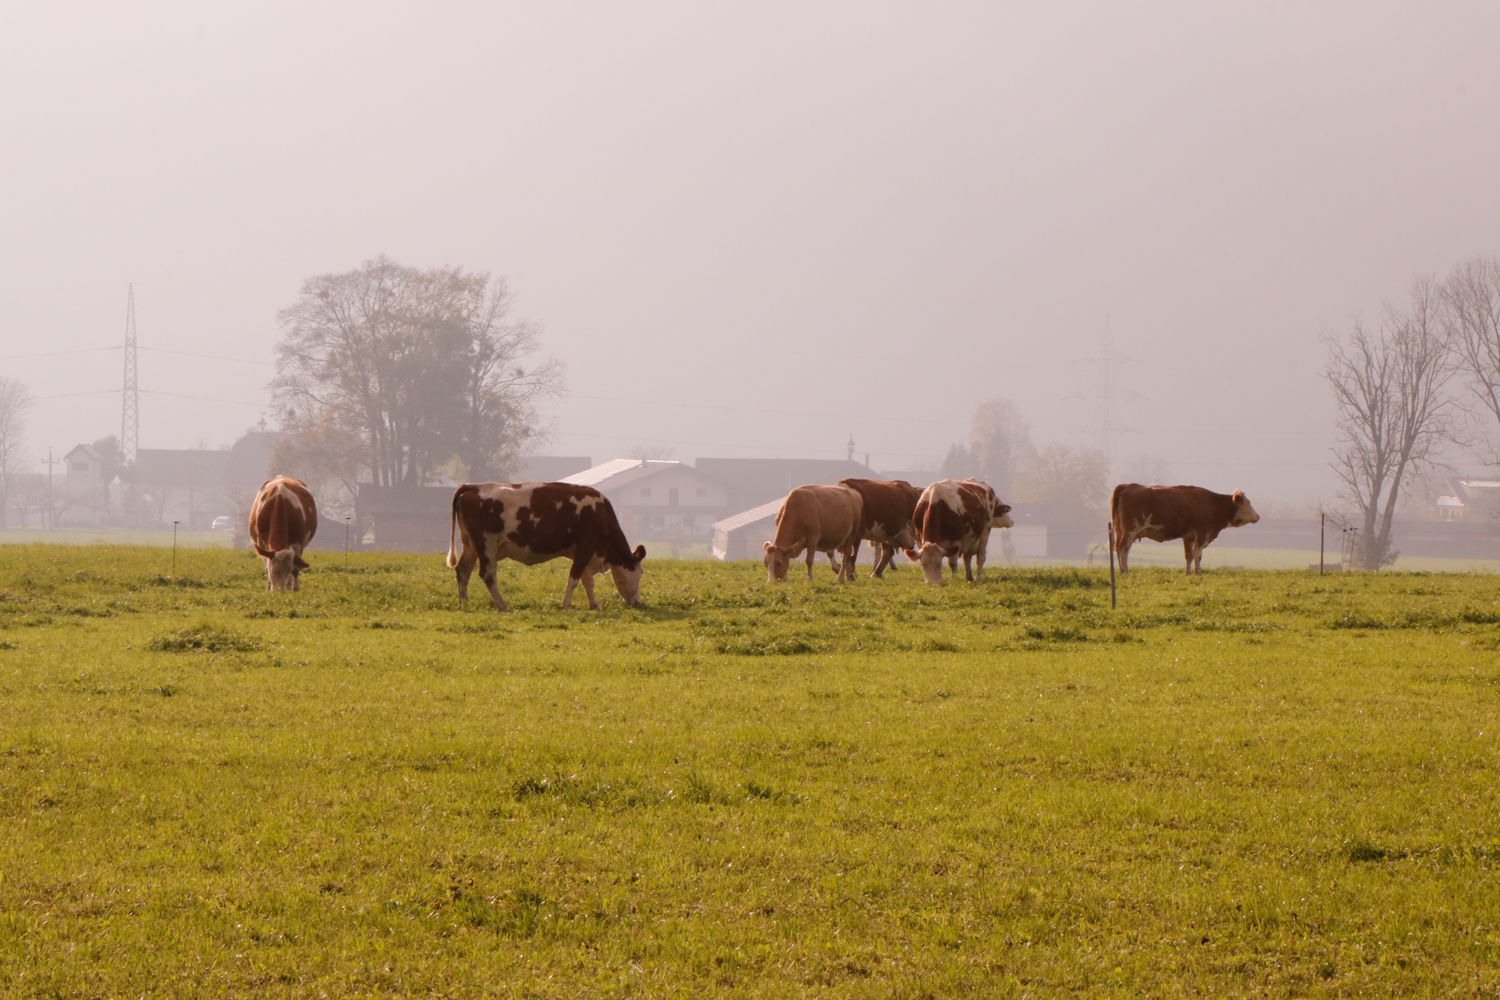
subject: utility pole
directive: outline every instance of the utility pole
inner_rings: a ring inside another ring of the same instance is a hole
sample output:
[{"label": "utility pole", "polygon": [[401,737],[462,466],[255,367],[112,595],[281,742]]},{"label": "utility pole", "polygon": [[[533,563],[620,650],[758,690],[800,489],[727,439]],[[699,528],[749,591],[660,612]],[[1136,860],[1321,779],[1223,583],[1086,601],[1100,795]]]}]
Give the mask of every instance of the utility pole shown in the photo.
[{"label": "utility pole", "polygon": [[125,464],[130,465],[136,461],[138,444],[138,422],[139,418],[138,397],[137,344],[133,289],[131,283],[128,293],[123,381],[122,408],[121,447]]},{"label": "utility pole", "polygon": [[58,463],[53,459],[53,447],[49,445],[48,455],[46,462],[48,469],[48,486],[47,497],[46,526],[49,530],[54,527],[53,521],[54,517],[53,486],[53,466]]}]

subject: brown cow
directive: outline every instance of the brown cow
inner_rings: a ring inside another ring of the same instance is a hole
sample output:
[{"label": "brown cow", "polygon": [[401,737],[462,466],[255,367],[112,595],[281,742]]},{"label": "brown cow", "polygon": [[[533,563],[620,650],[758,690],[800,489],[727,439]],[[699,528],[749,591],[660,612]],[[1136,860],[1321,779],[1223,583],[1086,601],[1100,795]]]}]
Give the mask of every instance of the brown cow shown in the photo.
[{"label": "brown cow", "polygon": [[261,487],[252,505],[248,519],[249,535],[254,551],[264,559],[270,591],[298,591],[300,587],[299,573],[310,565],[302,559],[302,553],[314,536],[317,526],[316,504],[306,485],[299,480],[282,475],[266,481]]},{"label": "brown cow", "polygon": [[[765,543],[763,561],[768,571],[768,582],[785,582],[791,560],[806,550],[807,575],[811,581],[815,556],[819,551],[827,553],[839,580],[852,579],[854,571],[852,553],[858,542],[863,500],[857,491],[843,485],[805,485],[793,489],[786,497],[777,515],[775,540]],[[835,551],[843,557],[842,567],[834,560]]]},{"label": "brown cow", "polygon": [[[956,573],[955,558],[962,556],[967,580],[971,582],[982,575],[990,529],[1012,527],[1011,507],[1001,502],[991,487],[972,478],[961,481],[946,479],[931,483],[919,497],[913,515],[916,528],[916,547],[907,551],[907,555],[920,563],[926,582],[936,585],[942,583],[942,564],[945,556]],[[971,569],[971,559],[977,555],[977,568]]]},{"label": "brown cow", "polygon": [[[640,581],[643,573],[644,545],[631,551],[609,500],[593,487],[564,483],[531,482],[510,484],[463,484],[454,491],[447,565],[455,569],[461,605],[466,603],[468,581],[477,562],[481,579],[489,590],[494,608],[505,612],[511,610],[497,587],[497,563],[509,557],[529,566],[558,557],[571,557],[572,563],[561,607],[570,610],[573,591],[581,580],[591,609],[599,609],[593,586],[593,575],[607,567],[623,600],[630,605],[640,605]],[[462,541],[462,555],[455,552],[454,532]]]},{"label": "brown cow", "polygon": [[1202,551],[1224,528],[1256,523],[1260,517],[1242,491],[1227,495],[1190,485],[1166,486],[1123,483],[1116,486],[1111,495],[1111,516],[1115,549],[1121,574],[1127,572],[1129,550],[1136,540],[1142,538],[1163,542],[1182,538],[1184,545],[1187,574],[1201,574]]},{"label": "brown cow", "polygon": [[876,556],[872,575],[878,578],[891,563],[896,549],[911,549],[915,545],[914,508],[923,490],[903,480],[888,481],[859,479],[842,479],[839,484],[855,490],[861,495],[863,507],[859,531],[851,559],[857,559],[860,541],[869,540]]}]

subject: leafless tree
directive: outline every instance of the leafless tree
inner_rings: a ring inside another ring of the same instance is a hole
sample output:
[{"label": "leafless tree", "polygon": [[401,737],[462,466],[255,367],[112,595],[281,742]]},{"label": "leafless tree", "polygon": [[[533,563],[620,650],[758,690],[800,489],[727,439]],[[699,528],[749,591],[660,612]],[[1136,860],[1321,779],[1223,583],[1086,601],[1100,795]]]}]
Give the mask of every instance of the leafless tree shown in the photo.
[{"label": "leafless tree", "polygon": [[996,398],[984,401],[977,407],[972,421],[968,454],[974,468],[971,474],[989,484],[1002,497],[1013,495],[1016,478],[1033,458],[1035,450],[1030,438],[1029,426],[1016,406],[1009,400]]},{"label": "leafless tree", "polygon": [[510,319],[511,297],[504,280],[449,267],[421,271],[379,256],[351,272],[314,277],[305,282],[299,300],[278,315],[285,336],[278,346],[278,373],[271,384],[288,429],[306,436],[308,459],[321,454],[335,466],[326,470],[332,479],[350,476],[350,456],[339,451],[358,441],[354,473],[382,485],[418,485],[455,467],[463,478],[499,479],[535,432],[535,402],[562,387],[561,364],[551,359],[523,365],[538,348],[538,333],[532,324]]},{"label": "leafless tree", "polygon": [[1044,503],[1073,512],[1102,510],[1108,505],[1110,490],[1108,479],[1109,463],[1107,456],[1099,449],[1075,448],[1055,443],[1046,446],[1035,454],[1018,483],[1017,496],[1022,500]]},{"label": "leafless tree", "polygon": [[[1487,425],[1491,420],[1500,424],[1500,258],[1472,258],[1460,264],[1442,285],[1442,297],[1448,323],[1450,342],[1459,376],[1465,384],[1467,395]],[[1491,443],[1491,463],[1500,461],[1500,449]]]},{"label": "leafless tree", "polygon": [[1332,467],[1342,481],[1345,496],[1356,508],[1361,522],[1353,562],[1362,569],[1376,569],[1394,560],[1392,520],[1406,483],[1432,461],[1449,428],[1451,401],[1446,390],[1454,369],[1444,336],[1440,290],[1434,281],[1423,278],[1414,283],[1410,305],[1405,311],[1387,306],[1380,328],[1371,332],[1357,319],[1345,341],[1328,335],[1330,355],[1325,374],[1339,410],[1342,440],[1336,447]]},{"label": "leafless tree", "polygon": [[26,416],[32,404],[32,398],[25,385],[15,379],[0,376],[0,528],[5,526],[5,511],[8,506],[9,496],[16,477],[23,474],[26,464],[23,457],[25,446],[24,436]]}]

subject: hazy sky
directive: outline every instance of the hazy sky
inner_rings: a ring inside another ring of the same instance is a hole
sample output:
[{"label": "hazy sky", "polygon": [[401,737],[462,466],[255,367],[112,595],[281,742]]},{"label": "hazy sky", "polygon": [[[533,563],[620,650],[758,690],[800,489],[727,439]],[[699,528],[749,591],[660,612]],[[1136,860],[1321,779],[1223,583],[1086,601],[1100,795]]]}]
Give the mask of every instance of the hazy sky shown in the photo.
[{"label": "hazy sky", "polygon": [[37,457],[119,431],[127,286],[136,290],[142,447],[223,447],[267,415],[278,314],[310,275],[350,270],[379,253],[416,268],[450,264],[507,278],[520,316],[540,324],[545,352],[566,363],[568,395],[549,407],[549,452],[607,459],[647,445],[679,457],[843,457],[851,432],[858,456],[887,471],[938,461],[986,397],[1009,398],[1028,417],[1035,442],[1110,447],[1122,476],[1144,463],[1163,478],[1297,503],[1337,492],[1326,464],[1334,437],[1320,335],[1405,298],[1414,277],[1500,250],[1500,4],[1475,2],[896,3],[883,1],[748,3],[61,3],[14,9],[1,36],[0,373],[23,380],[37,399],[28,437]]}]

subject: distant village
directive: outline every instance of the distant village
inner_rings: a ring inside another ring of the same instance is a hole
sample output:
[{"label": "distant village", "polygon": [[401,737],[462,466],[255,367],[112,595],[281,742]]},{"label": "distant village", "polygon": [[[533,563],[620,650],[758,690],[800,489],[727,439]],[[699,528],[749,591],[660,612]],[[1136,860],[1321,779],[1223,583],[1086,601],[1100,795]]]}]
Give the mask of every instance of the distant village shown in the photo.
[{"label": "distant village", "polygon": [[[843,478],[906,479],[921,486],[931,472],[874,469],[857,460],[698,458],[692,461],[616,457],[599,463],[585,456],[529,456],[512,472],[511,481],[561,481],[592,486],[609,496],[629,540],[646,542],[658,555],[759,561],[762,543],[773,536],[776,512],[789,489],[808,483],[834,483]],[[226,449],[139,449],[127,475],[111,474],[109,461],[92,446],[80,443],[63,456],[64,475],[53,504],[55,526],[81,528],[225,530],[241,541],[247,512],[259,486],[272,472],[282,433],[253,430]],[[347,533],[330,530],[329,520],[347,518],[357,548],[392,551],[437,552],[447,550],[453,483],[413,487],[358,486],[351,512],[329,508],[313,548],[343,547]],[[1500,537],[1494,529],[1500,480],[1444,479],[1418,515],[1404,518],[1400,548],[1406,553],[1459,558],[1500,559]],[[999,533],[992,561],[1073,561],[1103,558],[1106,511],[1092,518],[1040,504],[1014,504],[1015,527]],[[1235,538],[1236,547],[1314,550],[1338,543],[1314,514],[1297,517],[1268,517]]]}]

